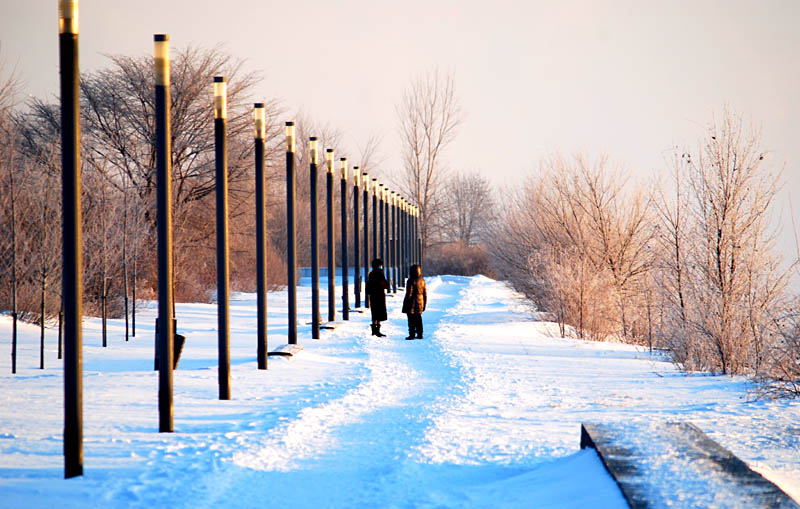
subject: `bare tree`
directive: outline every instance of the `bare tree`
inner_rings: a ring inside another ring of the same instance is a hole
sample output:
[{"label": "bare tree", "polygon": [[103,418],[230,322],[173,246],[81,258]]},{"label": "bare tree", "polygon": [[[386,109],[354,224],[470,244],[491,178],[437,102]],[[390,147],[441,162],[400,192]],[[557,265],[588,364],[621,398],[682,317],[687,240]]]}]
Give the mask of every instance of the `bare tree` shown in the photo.
[{"label": "bare tree", "polygon": [[746,128],[741,117],[727,110],[719,122],[712,122],[698,150],[684,152],[673,160],[675,199],[667,200],[661,192],[657,208],[660,218],[662,255],[659,281],[664,282],[658,290],[664,295],[665,319],[662,330],[668,341],[675,360],[685,368],[717,371],[728,374],[760,372],[770,349],[778,338],[775,317],[781,314],[783,294],[787,280],[786,272],[781,270],[774,249],[774,233],[770,225],[770,211],[780,177],[763,166],[767,156],[759,147],[760,135],[752,128]]},{"label": "bare tree", "polygon": [[447,147],[454,140],[462,120],[462,113],[455,94],[455,84],[453,74],[443,75],[438,70],[429,72],[414,80],[404,94],[401,102],[396,109],[400,124],[400,134],[405,172],[404,181],[400,184],[402,189],[419,207],[421,214],[421,233],[423,248],[429,247],[438,233],[435,226],[441,212],[442,202],[442,187],[446,178],[446,168],[443,157]]},{"label": "bare tree", "polygon": [[446,241],[457,243],[463,247],[472,247],[477,243],[481,241],[495,215],[495,204],[490,182],[478,173],[459,173],[452,176],[446,185],[444,195],[446,204],[440,219],[440,227]]},{"label": "bare tree", "polygon": [[623,338],[627,338],[631,333],[632,318],[629,314],[631,308],[638,308],[634,305],[642,279],[652,267],[652,257],[648,248],[653,233],[648,203],[649,199],[641,187],[623,195],[626,180],[626,176],[610,168],[607,157],[599,157],[593,165],[580,155],[577,161],[580,183],[578,190],[578,205],[584,209],[589,220],[592,234],[588,253],[595,258],[597,264],[604,264],[611,274],[619,311],[620,331]]},{"label": "bare tree", "polygon": [[[232,185],[247,176],[241,156],[251,147],[251,105],[249,97],[258,78],[255,74],[242,72],[243,63],[217,50],[203,50],[193,47],[175,51],[171,66],[171,95],[172,163],[175,201],[177,205],[200,199],[214,191],[214,145],[213,130],[208,128],[213,122],[211,82],[215,75],[227,76],[229,113],[227,134],[231,140],[244,139],[242,143],[232,143],[230,147],[229,178]],[[84,131],[90,157],[108,160],[110,167],[124,172],[141,195],[149,195],[155,187],[155,136],[154,77],[152,57],[110,56],[113,66],[82,76],[81,85]],[[268,137],[273,146],[280,132],[275,116],[279,111],[274,103],[269,103],[266,108],[270,116]]]},{"label": "bare tree", "polygon": [[[17,225],[17,185],[15,185],[16,144],[18,136],[18,131],[9,117],[10,110],[13,103],[13,84],[5,83],[10,86],[0,89],[0,133],[7,142],[0,145],[0,159],[8,171],[1,176],[2,187],[5,191],[0,194],[0,203],[3,207],[0,211],[0,245],[0,280],[3,284],[0,290],[0,296],[7,297],[0,299],[0,309],[10,309],[12,318],[12,335],[11,340],[12,374],[16,374],[17,358],[18,286],[17,261],[18,230]],[[7,288],[10,295],[4,295]],[[0,61],[0,72],[3,65]]]}]

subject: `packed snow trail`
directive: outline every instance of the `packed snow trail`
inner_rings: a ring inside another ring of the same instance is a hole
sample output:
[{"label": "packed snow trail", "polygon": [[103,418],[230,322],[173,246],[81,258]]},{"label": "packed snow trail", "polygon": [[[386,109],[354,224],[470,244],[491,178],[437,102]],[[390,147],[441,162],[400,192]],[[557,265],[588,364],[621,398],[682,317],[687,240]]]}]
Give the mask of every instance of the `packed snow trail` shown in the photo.
[{"label": "packed snow trail", "polygon": [[[424,315],[425,340],[405,341],[406,319],[399,311],[402,295],[388,299],[390,320],[384,323],[388,338],[369,337],[369,313],[357,313],[318,341],[309,340],[310,288],[298,289],[300,338],[305,350],[292,359],[271,357],[268,372],[255,369],[255,300],[252,294],[234,295],[231,304],[232,401],[217,401],[216,305],[178,304],[178,330],[188,338],[175,381],[175,434],[158,434],[157,374],[152,371],[154,306],[137,314],[138,337],[125,344],[121,319],[109,322],[110,347],[100,348],[100,323],[96,318],[84,321],[84,416],[85,476],[64,481],[61,449],[62,383],[60,364],[55,358],[55,329],[48,329],[47,370],[38,371],[38,326],[21,327],[19,375],[10,375],[10,347],[0,342],[0,490],[4,507],[268,507],[625,507],[620,494],[593,451],[579,451],[579,422],[691,421],[796,498],[800,492],[800,434],[793,432],[800,421],[800,402],[751,402],[744,379],[682,374],[666,361],[632,346],[558,338],[555,324],[538,321],[522,299],[504,284],[481,277],[428,277],[429,308]],[[286,293],[269,293],[269,340],[272,348],[286,341]],[[0,315],[0,330],[7,338],[11,319]]]},{"label": "packed snow trail", "polygon": [[[447,330],[460,320],[458,310],[474,290],[463,278],[434,278],[428,283],[429,305],[424,315],[426,340],[405,341],[406,330],[402,315],[396,312],[401,299],[390,299],[389,306],[393,320],[384,327],[387,337],[379,339],[362,333],[357,342],[367,354],[368,374],[360,384],[340,398],[303,411],[297,419],[269,433],[266,443],[251,444],[233,455],[233,464],[246,469],[231,471],[225,490],[218,483],[195,502],[207,501],[210,507],[233,496],[255,506],[266,500],[282,500],[296,507],[459,506],[471,503],[470,489],[476,490],[481,501],[480,488],[524,474],[527,470],[489,463],[482,465],[475,461],[444,462],[423,452],[426,434],[436,429],[435,421],[463,400],[472,382],[463,365],[441,348],[440,330]],[[604,488],[607,493],[593,493],[591,499],[603,506],[603,495],[612,501],[611,507],[623,502],[593,452],[587,451],[571,461],[585,468],[595,467],[596,479],[590,488]],[[527,489],[511,495],[511,504],[535,500],[535,490]],[[583,503],[576,489],[567,490],[562,481],[562,502],[572,494],[577,508]],[[540,499],[558,492],[549,487]],[[298,492],[298,486],[309,486]]]}]

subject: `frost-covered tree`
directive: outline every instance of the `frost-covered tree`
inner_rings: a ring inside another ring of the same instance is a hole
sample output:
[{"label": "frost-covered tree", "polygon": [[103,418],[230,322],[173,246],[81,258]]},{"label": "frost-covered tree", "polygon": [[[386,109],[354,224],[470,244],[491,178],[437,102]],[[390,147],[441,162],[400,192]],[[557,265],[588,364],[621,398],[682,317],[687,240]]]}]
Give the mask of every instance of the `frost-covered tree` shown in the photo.
[{"label": "frost-covered tree", "polygon": [[779,313],[787,278],[775,250],[771,217],[772,205],[779,183],[779,174],[770,167],[768,156],[761,148],[759,132],[745,125],[740,116],[726,110],[720,120],[712,122],[697,150],[686,150],[674,159],[675,197],[667,200],[662,193],[659,206],[662,235],[662,278],[666,321],[663,328],[677,361],[689,369],[711,370],[729,374],[744,373],[759,373],[769,349],[777,339],[774,319]]}]

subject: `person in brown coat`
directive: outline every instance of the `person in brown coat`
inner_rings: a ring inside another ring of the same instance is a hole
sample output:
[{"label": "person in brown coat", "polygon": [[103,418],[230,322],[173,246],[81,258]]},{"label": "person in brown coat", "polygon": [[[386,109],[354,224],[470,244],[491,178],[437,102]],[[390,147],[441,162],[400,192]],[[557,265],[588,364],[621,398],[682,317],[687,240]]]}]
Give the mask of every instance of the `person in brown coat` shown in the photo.
[{"label": "person in brown coat", "polygon": [[366,285],[366,292],[369,297],[371,306],[370,307],[372,321],[371,326],[373,336],[384,337],[386,336],[380,332],[381,321],[387,320],[387,315],[385,291],[390,287],[388,282],[385,277],[383,270],[383,261],[380,259],[374,259],[371,263],[373,270],[369,273]]},{"label": "person in brown coat", "polygon": [[405,340],[423,339],[423,331],[422,312],[424,312],[427,304],[427,294],[425,282],[421,275],[421,267],[413,264],[410,268],[410,275],[406,283],[406,293],[404,299],[402,311],[407,314],[408,320],[409,335]]}]

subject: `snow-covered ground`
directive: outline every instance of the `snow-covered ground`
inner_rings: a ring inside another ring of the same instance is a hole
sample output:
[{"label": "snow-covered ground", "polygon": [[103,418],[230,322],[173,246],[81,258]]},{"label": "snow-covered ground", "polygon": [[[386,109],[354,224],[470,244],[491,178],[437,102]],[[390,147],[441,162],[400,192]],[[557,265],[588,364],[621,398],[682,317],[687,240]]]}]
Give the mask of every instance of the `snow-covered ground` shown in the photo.
[{"label": "snow-covered ground", "polygon": [[[351,319],[313,341],[310,337],[310,287],[299,288],[301,353],[293,358],[270,357],[269,371],[256,370],[255,299],[251,294],[235,295],[231,304],[232,401],[217,400],[216,305],[178,304],[178,331],[188,336],[180,365],[174,376],[175,433],[158,433],[157,373],[152,370],[154,303],[137,313],[137,337],[125,343],[123,321],[111,321],[108,348],[101,348],[99,319],[84,320],[84,477],[63,481],[62,430],[62,370],[56,356],[56,328],[48,329],[45,371],[38,370],[38,327],[22,325],[17,376],[10,374],[10,317],[0,316],[0,507],[464,507],[626,507],[621,494],[593,451],[579,449],[580,422],[628,424],[688,419],[794,497],[800,499],[800,402],[750,401],[745,379],[681,374],[670,363],[631,346],[557,338],[555,325],[534,320],[519,297],[502,283],[479,277],[429,277],[424,340],[404,341],[406,330],[399,297],[389,299],[390,319],[383,328],[388,338],[370,337],[367,313],[351,313]],[[271,349],[286,342],[286,293],[269,294],[269,340]],[[323,283],[323,318],[327,314]]]}]

